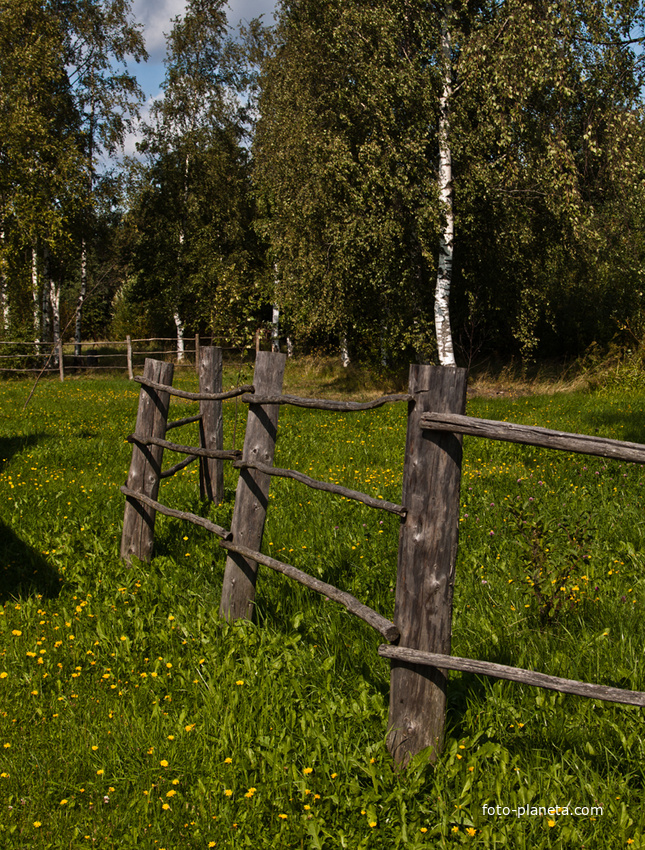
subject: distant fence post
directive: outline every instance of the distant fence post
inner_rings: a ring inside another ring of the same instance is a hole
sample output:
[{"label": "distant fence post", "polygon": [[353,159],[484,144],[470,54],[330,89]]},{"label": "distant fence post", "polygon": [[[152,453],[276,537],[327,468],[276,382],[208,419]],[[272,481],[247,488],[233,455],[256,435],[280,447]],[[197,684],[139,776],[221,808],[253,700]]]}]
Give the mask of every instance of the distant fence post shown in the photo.
[{"label": "distant fence post", "polygon": [[[270,476],[253,469],[242,469],[239,477],[231,526],[232,541],[256,551],[260,551],[267,509]],[[253,618],[257,563],[231,551],[227,558],[220,607],[220,616],[225,619]],[[250,403],[243,452],[243,460],[268,465],[273,465],[279,410],[278,404],[261,405]],[[257,396],[281,395],[286,355],[259,351],[256,357],[253,383]]]},{"label": "distant fence post", "polygon": [[[154,543],[155,510],[127,496],[126,500],[121,545],[121,558],[129,562],[132,556],[147,562],[151,561]],[[127,488],[155,500],[158,494],[163,454],[163,447],[133,443],[132,457],[127,482]],[[170,394],[141,385],[135,433],[140,437],[165,437]],[[170,386],[173,378],[174,364],[146,358],[143,375],[148,380]]]},{"label": "distant fence post", "polygon": [[[467,373],[465,369],[411,365],[408,392],[415,398],[409,404],[402,504],[407,508],[407,515],[400,529],[394,622],[401,632],[399,646],[448,655],[451,650],[452,603],[457,550],[462,444],[461,438],[452,433],[422,430],[420,420],[423,413],[428,411],[461,413],[465,411]],[[411,757],[427,747],[432,747],[430,759],[435,761],[443,745],[447,675],[445,670],[392,660],[389,717],[388,747],[396,763],[405,766]]]},{"label": "distant fence post", "polygon": [[200,337],[199,333],[195,333],[195,370],[199,375],[200,365]]},{"label": "distant fence post", "polygon": [[[196,335],[198,357],[199,387],[201,393],[222,393],[222,349],[218,347],[200,346]],[[200,412],[202,416],[200,423],[201,446],[205,448],[223,450],[223,418],[221,401],[200,400]],[[223,501],[224,492],[223,479],[223,460],[214,458],[200,458],[200,497],[218,504]]]},{"label": "distant fence post", "polygon": [[127,352],[127,364],[129,380],[133,380],[134,376],[133,369],[133,355],[131,337],[129,334],[126,338]]},{"label": "distant fence post", "polygon": [[63,352],[63,348],[62,339],[59,338],[57,345],[57,349],[59,365],[59,378],[60,382],[64,382],[64,369]]}]

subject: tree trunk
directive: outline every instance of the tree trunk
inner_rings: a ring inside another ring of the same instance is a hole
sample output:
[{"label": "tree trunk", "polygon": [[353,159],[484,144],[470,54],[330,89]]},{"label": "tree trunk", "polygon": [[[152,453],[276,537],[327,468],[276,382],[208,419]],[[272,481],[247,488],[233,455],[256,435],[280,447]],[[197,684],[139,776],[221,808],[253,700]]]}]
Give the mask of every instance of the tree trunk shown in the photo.
[{"label": "tree trunk", "polygon": [[450,324],[449,301],[452,278],[454,227],[453,194],[450,137],[450,100],[452,93],[451,41],[449,27],[449,20],[453,7],[448,3],[442,21],[442,35],[441,39],[443,66],[443,84],[440,102],[439,135],[439,198],[445,220],[440,237],[437,277],[435,295],[435,323],[439,361],[442,366],[456,366],[455,362]]},{"label": "tree trunk", "polygon": [[185,349],[184,340],[184,325],[177,310],[176,310],[173,315],[177,333],[177,363],[183,361]]},{"label": "tree trunk", "polygon": [[82,312],[87,290],[87,246],[84,238],[81,246],[81,261],[80,290],[77,305],[75,321],[75,344],[74,353],[76,357],[81,357],[82,321]]},{"label": "tree trunk", "polygon": [[2,300],[2,331],[7,334],[9,330],[9,321],[10,319],[9,310],[8,287],[7,276],[5,272],[4,251],[4,230],[0,230],[0,245],[2,245],[2,256],[0,256],[0,296]]},{"label": "tree trunk", "polygon": [[346,334],[343,334],[341,341],[341,362],[344,368],[347,368],[350,364],[350,359],[348,349],[348,342]]},{"label": "tree trunk", "polygon": [[40,343],[40,316],[39,293],[38,268],[37,246],[33,243],[31,251],[32,253],[31,276],[33,309],[34,342]]},{"label": "tree trunk", "polygon": [[48,253],[46,248],[45,253],[45,262],[46,274],[45,287],[49,287],[49,298],[51,306],[52,324],[53,337],[52,342],[55,353],[54,358],[55,365],[59,365],[59,356],[61,336],[60,307],[60,285],[55,282],[49,271]]},{"label": "tree trunk", "polygon": [[272,353],[280,353],[279,340],[279,307],[274,304],[272,310],[271,346]]}]

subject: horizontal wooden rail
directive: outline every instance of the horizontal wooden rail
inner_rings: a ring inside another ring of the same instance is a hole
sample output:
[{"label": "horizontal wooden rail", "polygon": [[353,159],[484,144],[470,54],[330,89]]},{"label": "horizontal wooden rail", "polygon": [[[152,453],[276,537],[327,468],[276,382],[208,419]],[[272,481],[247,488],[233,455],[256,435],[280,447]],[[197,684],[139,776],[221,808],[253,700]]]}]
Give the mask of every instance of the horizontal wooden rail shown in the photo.
[{"label": "horizontal wooden rail", "polygon": [[562,678],[505,665],[427,652],[396,646],[380,645],[377,652],[380,656],[417,665],[429,666],[439,668],[465,671],[495,678],[501,678],[519,683],[600,700],[639,706],[645,706],[645,693],[581,682]]},{"label": "horizontal wooden rail", "polygon": [[250,560],[257,562],[285,575],[294,580],[343,605],[346,609],[366,622],[390,642],[399,638],[399,631],[395,624],[362,603],[350,594],[311,576],[293,566],[280,561],[244,546],[236,544],[228,540],[222,540],[219,545],[231,552],[235,552]]},{"label": "horizontal wooden rail", "polygon": [[381,499],[376,498],[360,492],[352,490],[341,485],[320,481],[293,470],[272,467],[261,463],[240,460],[233,463],[234,467],[240,469],[248,468],[257,470],[267,475],[293,479],[302,483],[311,488],[336,494],[352,500],[361,502],[371,507],[385,510],[403,517],[407,514],[406,507]]},{"label": "horizontal wooden rail", "polygon": [[176,464],[164,471],[160,472],[160,479],[166,479],[171,477],[197,460],[197,456],[191,456]]},{"label": "horizontal wooden rail", "polygon": [[[195,401],[205,400],[216,401],[228,399],[248,393],[253,393],[254,389],[252,385],[244,385],[223,393],[195,393],[181,390],[173,387],[160,384],[148,380],[141,376],[134,376],[134,380],[143,385],[159,391],[167,392],[171,395]],[[253,400],[252,394],[249,399]]]},{"label": "horizontal wooden rail", "polygon": [[363,403],[321,399],[304,398],[285,394],[277,396],[268,396],[258,397],[246,395],[242,397],[242,402],[262,404],[287,404],[307,408],[343,412],[347,412],[374,409],[388,403],[402,401],[412,401],[412,396],[405,394],[394,394],[384,396],[372,401]]},{"label": "horizontal wooden rail", "polygon": [[166,428],[166,432],[175,428],[180,427],[184,425],[193,423],[202,420],[202,415],[201,413],[194,416],[181,419],[177,420],[167,423]]},{"label": "horizontal wooden rail", "polygon": [[421,428],[439,431],[447,431],[496,440],[529,445],[645,464],[645,445],[606,438],[561,432],[544,428],[492,420],[479,419],[465,415],[432,412],[424,414],[421,419]]},{"label": "horizontal wooden rail", "polygon": [[176,444],[161,438],[155,437],[148,437],[142,438],[135,434],[132,434],[125,438],[127,442],[134,443],[141,445],[156,445],[172,451],[196,457],[217,458],[228,460],[237,460],[241,458],[242,454],[241,450],[214,450],[198,447]]},{"label": "horizontal wooden rail", "polygon": [[120,490],[124,495],[142,503],[152,508],[162,514],[187,521],[204,528],[219,537],[228,540],[231,536],[231,532],[219,526],[212,522],[192,513],[172,509],[144,495],[130,489],[125,486],[121,486]]}]

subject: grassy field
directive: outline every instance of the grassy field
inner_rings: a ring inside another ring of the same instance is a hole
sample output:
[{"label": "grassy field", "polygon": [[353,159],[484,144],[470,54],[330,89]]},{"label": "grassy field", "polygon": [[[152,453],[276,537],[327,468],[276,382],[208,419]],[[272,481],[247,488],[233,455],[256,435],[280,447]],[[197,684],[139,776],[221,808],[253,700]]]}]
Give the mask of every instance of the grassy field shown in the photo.
[{"label": "grassy field", "polygon": [[[284,848],[577,847],[645,847],[645,723],[640,710],[463,674],[450,674],[447,746],[435,767],[421,757],[405,773],[394,772],[385,744],[390,666],[375,653],[381,637],[332,603],[261,568],[256,623],[224,624],[216,616],[225,555],[206,531],[158,516],[156,557],[151,565],[123,566],[118,555],[124,501],[118,489],[127,475],[138,388],[121,378],[41,382],[25,412],[20,412],[32,385],[22,380],[0,383],[0,846],[8,848]],[[645,471],[633,465],[466,438],[452,653],[624,688],[644,690],[645,600],[643,490]],[[283,480],[273,480],[263,550],[351,592],[387,616],[393,616],[398,518]],[[275,463],[398,502],[405,438],[405,404],[372,411],[346,415],[282,408]],[[645,394],[611,391],[469,400],[469,414],[645,442]],[[167,505],[201,513],[226,526],[230,521],[237,473],[227,467],[225,503],[215,508],[200,504],[196,466],[162,484],[161,499]],[[225,446],[242,445],[246,407],[225,405]],[[567,807],[570,813],[505,814],[503,809]],[[170,418],[191,415],[197,405],[173,399]],[[196,378],[184,372],[174,384],[195,390]],[[303,378],[293,371],[287,390],[302,390]],[[183,443],[198,439],[192,425],[181,432]],[[228,372],[226,387],[251,376]]]}]

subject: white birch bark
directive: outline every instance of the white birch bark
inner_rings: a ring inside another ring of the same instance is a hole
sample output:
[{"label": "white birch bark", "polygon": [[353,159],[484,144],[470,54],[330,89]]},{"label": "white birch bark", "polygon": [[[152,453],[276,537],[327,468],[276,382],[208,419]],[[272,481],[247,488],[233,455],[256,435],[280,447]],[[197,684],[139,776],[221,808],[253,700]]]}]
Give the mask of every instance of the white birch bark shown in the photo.
[{"label": "white birch bark", "polygon": [[435,324],[439,361],[442,366],[456,366],[455,362],[450,323],[449,303],[452,278],[454,231],[453,195],[450,138],[450,102],[452,90],[451,41],[449,27],[449,20],[453,7],[448,3],[442,21],[442,31],[441,42],[443,66],[443,83],[440,101],[439,134],[439,198],[444,219],[440,238],[437,277],[435,295]]},{"label": "white birch bark", "polygon": [[33,310],[34,342],[40,343],[40,316],[39,293],[38,266],[37,248],[35,244],[32,247],[31,282],[32,288]]},{"label": "white birch bark", "polygon": [[82,322],[82,316],[83,306],[87,290],[87,246],[84,238],[81,245],[80,288],[76,311],[75,322],[75,344],[74,353],[76,357],[81,357]]},{"label": "white birch bark", "polygon": [[184,325],[177,310],[174,311],[173,318],[176,326],[177,340],[177,363],[183,361],[185,352],[184,335]]},{"label": "white birch bark", "polygon": [[279,316],[280,314],[278,306],[274,304],[272,310],[271,346],[272,352],[280,352],[279,341]]},{"label": "white birch bark", "polygon": [[343,335],[341,339],[341,362],[343,367],[346,368],[350,365],[350,359],[348,349],[348,345],[347,336]]},{"label": "white birch bark", "polygon": [[7,276],[5,270],[4,246],[5,238],[4,230],[0,230],[0,244],[2,248],[0,259],[0,295],[2,299],[2,329],[5,334],[9,331],[9,323],[10,319],[9,306],[8,285]]}]

